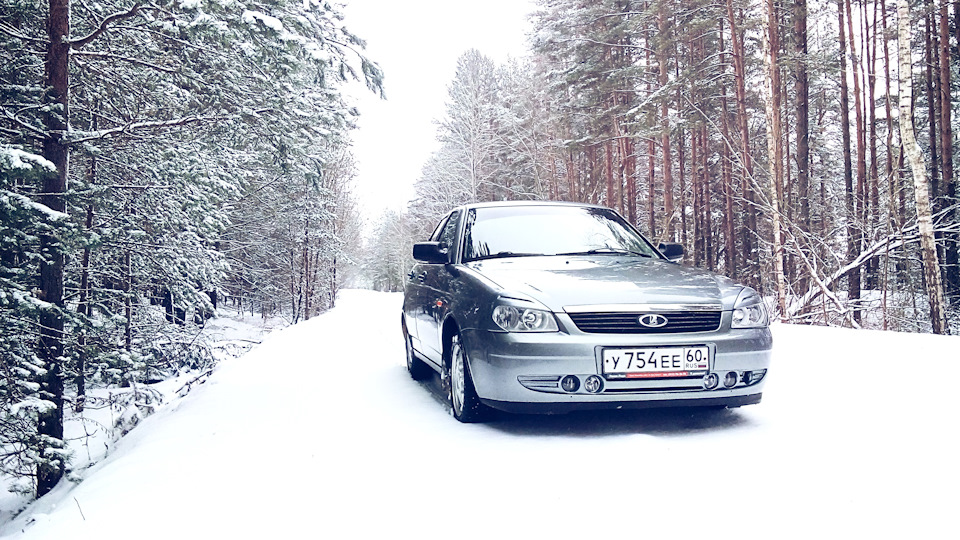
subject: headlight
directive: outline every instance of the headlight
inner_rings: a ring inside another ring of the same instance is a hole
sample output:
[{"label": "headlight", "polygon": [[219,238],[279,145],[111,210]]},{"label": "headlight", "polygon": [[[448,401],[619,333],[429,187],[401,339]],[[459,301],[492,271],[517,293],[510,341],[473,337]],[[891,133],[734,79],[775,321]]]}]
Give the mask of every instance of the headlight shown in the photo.
[{"label": "headlight", "polygon": [[765,305],[761,297],[753,290],[748,288],[743,290],[738,297],[732,316],[731,328],[760,328],[768,326],[769,320]]},{"label": "headlight", "polygon": [[558,326],[551,312],[542,310],[500,305],[495,308],[492,316],[495,323],[502,329],[508,332],[553,332],[558,331]]}]

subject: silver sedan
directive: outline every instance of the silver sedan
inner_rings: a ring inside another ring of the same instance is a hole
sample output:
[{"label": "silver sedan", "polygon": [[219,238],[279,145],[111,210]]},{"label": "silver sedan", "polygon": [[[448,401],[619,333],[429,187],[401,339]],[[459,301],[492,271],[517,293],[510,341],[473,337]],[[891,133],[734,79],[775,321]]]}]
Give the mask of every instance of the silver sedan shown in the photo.
[{"label": "silver sedan", "polygon": [[676,264],[684,252],[678,244],[661,244],[655,247],[615,211],[600,206],[547,202],[472,204],[454,209],[440,221],[429,241],[413,245],[414,265],[405,288],[402,323],[410,375],[419,380],[438,372],[455,417],[462,422],[482,421],[490,408],[511,412],[557,413],[583,409],[664,406],[736,407],[760,402],[771,354],[772,342],[764,300],[753,290],[717,274]]}]

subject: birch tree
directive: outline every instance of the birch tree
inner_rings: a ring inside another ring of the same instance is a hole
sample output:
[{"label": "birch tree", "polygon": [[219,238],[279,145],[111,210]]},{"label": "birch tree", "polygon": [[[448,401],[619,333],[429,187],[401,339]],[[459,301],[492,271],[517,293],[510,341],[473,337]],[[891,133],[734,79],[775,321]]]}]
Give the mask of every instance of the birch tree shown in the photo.
[{"label": "birch tree", "polygon": [[897,0],[899,59],[899,127],[901,140],[905,150],[914,180],[914,189],[918,226],[920,235],[923,266],[933,332],[939,334],[949,334],[949,328],[946,323],[945,306],[942,283],[930,207],[930,200],[924,160],[916,140],[913,124],[913,79],[911,20],[908,0]]},{"label": "birch tree", "polygon": [[764,11],[767,21],[765,34],[766,54],[766,95],[767,139],[770,186],[770,207],[772,227],[773,231],[772,236],[773,278],[776,284],[777,304],[781,318],[786,315],[786,286],[784,274],[784,254],[782,245],[780,204],[783,197],[782,165],[783,155],[781,140],[783,132],[780,119],[781,95],[780,67],[778,59],[780,46],[779,21],[773,0],[765,0]]}]

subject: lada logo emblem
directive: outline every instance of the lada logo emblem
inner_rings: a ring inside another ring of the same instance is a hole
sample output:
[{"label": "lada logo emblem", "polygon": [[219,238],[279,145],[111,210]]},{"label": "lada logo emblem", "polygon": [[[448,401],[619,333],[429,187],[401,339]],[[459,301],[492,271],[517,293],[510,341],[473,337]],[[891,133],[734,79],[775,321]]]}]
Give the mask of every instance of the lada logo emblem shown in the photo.
[{"label": "lada logo emblem", "polygon": [[668,319],[664,316],[659,314],[646,314],[641,316],[638,320],[641,325],[645,327],[652,328],[660,328],[664,326],[668,323]]}]

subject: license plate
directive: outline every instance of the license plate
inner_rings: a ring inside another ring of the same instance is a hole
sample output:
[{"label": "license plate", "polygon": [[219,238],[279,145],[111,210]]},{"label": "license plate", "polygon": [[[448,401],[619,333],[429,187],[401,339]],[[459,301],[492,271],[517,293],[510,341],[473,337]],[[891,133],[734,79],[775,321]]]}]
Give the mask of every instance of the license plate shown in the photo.
[{"label": "license plate", "polygon": [[709,371],[709,348],[705,345],[694,346],[643,348],[611,348],[603,349],[602,354],[603,374],[610,379],[655,378],[675,378],[702,375]]}]

